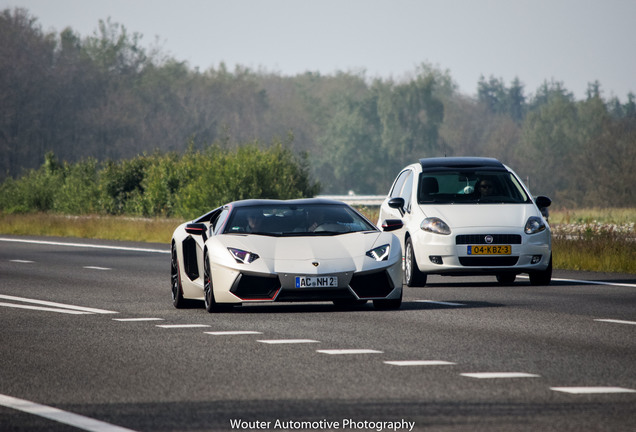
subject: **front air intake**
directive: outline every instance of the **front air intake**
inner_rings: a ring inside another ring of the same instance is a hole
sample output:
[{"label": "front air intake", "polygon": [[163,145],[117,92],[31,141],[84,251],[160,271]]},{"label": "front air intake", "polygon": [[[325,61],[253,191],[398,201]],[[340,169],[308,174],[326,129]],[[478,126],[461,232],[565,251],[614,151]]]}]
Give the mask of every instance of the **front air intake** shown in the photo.
[{"label": "front air intake", "polygon": [[261,299],[266,300],[273,299],[281,286],[278,277],[271,277],[253,276],[240,273],[230,290],[231,293],[244,300],[254,300]]},{"label": "front air intake", "polygon": [[369,273],[361,275],[355,273],[349,285],[359,298],[383,298],[390,294],[393,290],[394,286],[386,270],[384,270],[379,272]]}]

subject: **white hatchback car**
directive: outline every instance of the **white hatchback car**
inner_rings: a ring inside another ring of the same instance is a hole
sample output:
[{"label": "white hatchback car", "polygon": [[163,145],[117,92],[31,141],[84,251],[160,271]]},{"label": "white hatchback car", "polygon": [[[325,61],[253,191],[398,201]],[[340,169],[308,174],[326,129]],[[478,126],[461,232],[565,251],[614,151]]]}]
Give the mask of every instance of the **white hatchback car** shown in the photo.
[{"label": "white hatchback car", "polygon": [[500,284],[512,284],[519,273],[528,273],[531,285],[549,285],[552,275],[551,231],[544,215],[551,202],[549,198],[541,196],[533,199],[528,189],[513,171],[495,158],[449,157],[445,158],[427,158],[406,167],[399,173],[380,209],[379,221],[401,220],[404,226],[394,232],[400,240],[404,254],[404,281],[409,286],[425,286],[428,274],[453,275],[495,275]]}]

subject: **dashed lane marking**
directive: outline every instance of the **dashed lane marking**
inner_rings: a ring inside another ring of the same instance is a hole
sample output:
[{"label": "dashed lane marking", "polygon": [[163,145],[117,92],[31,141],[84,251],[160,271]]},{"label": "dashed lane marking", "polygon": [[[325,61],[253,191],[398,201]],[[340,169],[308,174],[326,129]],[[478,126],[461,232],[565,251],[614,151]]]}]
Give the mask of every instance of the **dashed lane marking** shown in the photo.
[{"label": "dashed lane marking", "polygon": [[26,400],[0,394],[0,405],[9,408],[41,417],[78,428],[85,431],[96,432],[135,432],[130,429],[117,426],[77,414],[72,413],[48,406],[39,404]]},{"label": "dashed lane marking", "polygon": [[[100,309],[77,306],[41,300],[26,298],[0,294],[0,299],[22,302],[46,306],[53,308],[59,308],[52,310],[56,312],[72,310],[73,311],[79,311],[84,313],[107,314],[117,314],[118,312]],[[28,308],[23,305],[10,306],[14,304],[2,303],[3,306]],[[64,312],[68,314],[73,312]],[[28,307],[32,309],[36,307]]]},{"label": "dashed lane marking", "polygon": [[13,259],[9,261],[15,263],[33,263],[35,262],[31,260]]},{"label": "dashed lane marking", "polygon": [[520,378],[529,378],[540,377],[540,375],[520,372],[482,372],[480,373],[461,373],[462,377],[463,376],[480,379],[497,379]]},{"label": "dashed lane marking", "polygon": [[209,332],[205,332],[206,334],[215,335],[250,335],[263,334],[262,332],[254,331],[213,331]]},{"label": "dashed lane marking", "polygon": [[202,324],[167,324],[165,325],[157,325],[157,327],[169,329],[182,328],[197,328],[210,327],[210,325]]},{"label": "dashed lane marking", "polygon": [[376,354],[374,353],[380,354],[384,352],[382,351],[370,349],[327,349],[325,350],[317,350],[317,352],[332,355],[342,355],[365,354]]},{"label": "dashed lane marking", "polygon": [[550,389],[554,391],[563,392],[571,394],[593,394],[616,393],[636,393],[636,390],[632,389],[625,388],[619,387],[605,387],[599,386],[601,387],[551,387]]},{"label": "dashed lane marking", "polygon": [[401,361],[384,361],[385,364],[400,366],[427,366],[448,365],[454,365],[457,363],[452,362],[437,360],[405,360]]},{"label": "dashed lane marking", "polygon": [[319,341],[310,339],[273,339],[271,340],[258,340],[258,342],[269,344],[291,344],[312,343],[319,343]]},{"label": "dashed lane marking", "polygon": [[126,322],[135,322],[154,321],[162,321],[165,319],[161,318],[153,318],[147,317],[149,318],[116,318],[112,319],[115,321]]},{"label": "dashed lane marking", "polygon": [[103,270],[103,271],[107,270],[111,270],[111,268],[102,267],[96,266],[86,266],[82,267],[85,269],[98,270]]}]

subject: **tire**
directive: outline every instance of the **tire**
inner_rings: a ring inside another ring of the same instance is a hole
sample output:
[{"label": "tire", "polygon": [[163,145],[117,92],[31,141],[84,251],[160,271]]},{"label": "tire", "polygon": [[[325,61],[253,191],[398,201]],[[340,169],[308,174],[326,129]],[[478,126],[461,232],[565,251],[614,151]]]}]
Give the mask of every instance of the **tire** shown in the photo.
[{"label": "tire", "polygon": [[531,285],[536,286],[543,286],[551,284],[552,268],[552,256],[550,256],[548,267],[543,271],[534,271],[529,273],[529,277]]},{"label": "tire", "polygon": [[514,282],[516,278],[516,274],[514,273],[502,273],[496,275],[497,280],[500,285],[512,285]]},{"label": "tire", "polygon": [[405,246],[405,263],[404,276],[407,286],[412,287],[422,287],[426,285],[427,279],[427,275],[419,270],[415,256],[411,238],[410,237],[406,239]]},{"label": "tire", "polygon": [[179,266],[176,244],[173,243],[172,247],[171,256],[171,280],[172,302],[174,307],[179,309],[185,307],[187,303],[183,296],[183,292],[181,284]]},{"label": "tire", "polygon": [[208,257],[207,250],[205,250],[204,255],[204,276],[203,280],[204,284],[204,300],[205,308],[209,313],[213,313],[227,311],[231,310],[232,306],[231,304],[220,304],[215,301],[212,280],[210,265]]}]

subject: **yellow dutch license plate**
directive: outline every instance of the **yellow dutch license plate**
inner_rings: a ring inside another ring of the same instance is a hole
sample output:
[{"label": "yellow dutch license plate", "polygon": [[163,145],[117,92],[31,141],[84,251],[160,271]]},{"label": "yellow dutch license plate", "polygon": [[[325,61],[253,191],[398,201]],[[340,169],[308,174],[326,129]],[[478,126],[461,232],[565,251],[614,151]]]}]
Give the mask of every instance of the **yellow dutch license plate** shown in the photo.
[{"label": "yellow dutch license plate", "polygon": [[511,255],[511,245],[468,245],[467,248],[467,255]]}]

